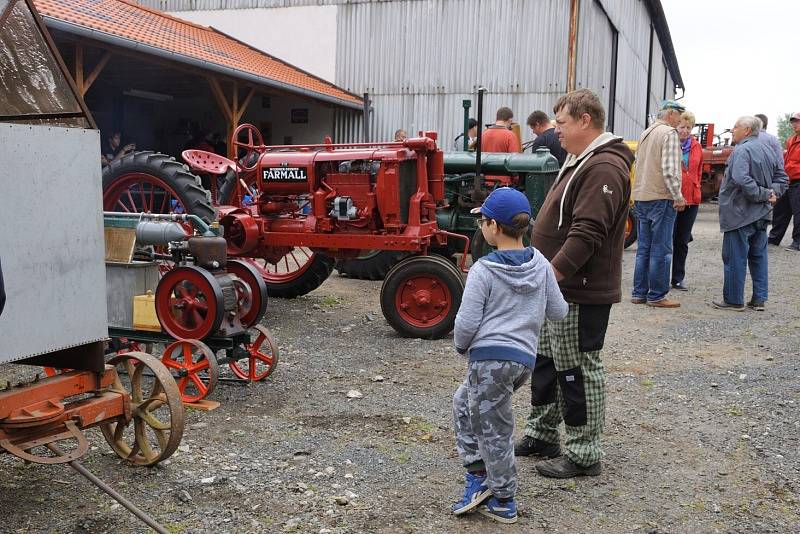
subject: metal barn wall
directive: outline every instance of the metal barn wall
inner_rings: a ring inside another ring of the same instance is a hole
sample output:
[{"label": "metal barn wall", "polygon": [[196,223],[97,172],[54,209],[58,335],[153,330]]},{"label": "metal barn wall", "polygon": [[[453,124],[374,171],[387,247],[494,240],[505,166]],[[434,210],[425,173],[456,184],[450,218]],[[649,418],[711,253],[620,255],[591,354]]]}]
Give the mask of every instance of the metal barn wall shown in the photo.
[{"label": "metal barn wall", "polygon": [[600,0],[606,12],[619,33],[618,50],[618,64],[616,90],[615,133],[629,139],[637,139],[645,127],[645,117],[648,56],[650,33],[650,19],[643,1],[619,0]]},{"label": "metal barn wall", "polygon": [[587,88],[597,94],[606,109],[608,115],[611,74],[612,44],[612,32],[609,21],[600,4],[595,0],[583,0],[580,7],[578,29],[578,41],[576,63],[576,88]]},{"label": "metal barn wall", "polygon": [[[488,89],[484,104],[484,123],[493,122],[495,109],[509,105],[515,112],[517,121],[524,123],[529,113],[536,109],[550,110],[555,99],[565,91],[567,54],[569,3],[561,0],[426,0],[421,1],[344,4],[339,6],[337,44],[336,84],[356,93],[369,92],[375,108],[372,139],[388,139],[397,127],[413,132],[430,129],[440,131],[441,145],[448,149],[463,126],[462,99],[473,99],[472,116],[477,115],[475,93],[479,83]],[[480,35],[468,36],[466,28],[480,29]]]}]

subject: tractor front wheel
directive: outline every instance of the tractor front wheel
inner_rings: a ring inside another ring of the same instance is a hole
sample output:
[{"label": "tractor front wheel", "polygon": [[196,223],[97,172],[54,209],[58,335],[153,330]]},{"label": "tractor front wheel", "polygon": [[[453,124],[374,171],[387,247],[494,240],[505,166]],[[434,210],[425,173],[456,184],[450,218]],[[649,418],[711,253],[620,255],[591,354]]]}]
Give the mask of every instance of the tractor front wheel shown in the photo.
[{"label": "tractor front wheel", "polygon": [[438,339],[448,334],[453,328],[457,312],[460,306],[464,287],[463,277],[447,260],[438,256],[415,256],[401,261],[390,270],[382,285],[380,299],[382,311],[388,323],[402,336],[426,339]]}]

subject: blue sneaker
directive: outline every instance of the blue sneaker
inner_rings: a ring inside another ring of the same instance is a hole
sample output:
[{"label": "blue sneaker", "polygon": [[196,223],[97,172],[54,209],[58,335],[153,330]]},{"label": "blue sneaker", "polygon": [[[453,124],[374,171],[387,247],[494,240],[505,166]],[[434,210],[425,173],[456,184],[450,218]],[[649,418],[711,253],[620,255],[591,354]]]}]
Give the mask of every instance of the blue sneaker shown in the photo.
[{"label": "blue sneaker", "polygon": [[518,518],[515,501],[512,499],[504,503],[500,503],[495,497],[492,497],[478,508],[479,513],[496,521],[507,524],[516,523]]},{"label": "blue sneaker", "polygon": [[472,510],[492,495],[486,484],[486,476],[480,477],[468,472],[465,477],[465,491],[461,500],[450,507],[454,515],[460,515]]}]

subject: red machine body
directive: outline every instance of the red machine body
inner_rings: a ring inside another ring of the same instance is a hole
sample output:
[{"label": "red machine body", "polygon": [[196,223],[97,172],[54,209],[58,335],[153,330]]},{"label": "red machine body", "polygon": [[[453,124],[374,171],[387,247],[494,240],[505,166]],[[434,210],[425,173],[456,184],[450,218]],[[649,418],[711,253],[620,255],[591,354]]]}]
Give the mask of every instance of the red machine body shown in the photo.
[{"label": "red machine body", "polygon": [[723,178],[728,159],[733,150],[732,146],[715,134],[714,124],[704,123],[699,123],[695,125],[697,129],[696,135],[702,147],[701,195],[704,201],[717,195]]},{"label": "red machine body", "polygon": [[[394,143],[347,145],[330,144],[264,148],[248,181],[254,185],[254,190],[244,192],[240,184],[233,206],[219,206],[220,220],[228,240],[228,253],[234,256],[259,257],[276,262],[287,253],[285,247],[307,247],[334,257],[345,257],[376,249],[423,252],[431,245],[444,245],[448,235],[437,228],[436,208],[444,202],[443,155],[436,145],[436,133],[426,132],[423,136]],[[247,193],[253,193],[253,201],[250,205],[242,200]]]}]

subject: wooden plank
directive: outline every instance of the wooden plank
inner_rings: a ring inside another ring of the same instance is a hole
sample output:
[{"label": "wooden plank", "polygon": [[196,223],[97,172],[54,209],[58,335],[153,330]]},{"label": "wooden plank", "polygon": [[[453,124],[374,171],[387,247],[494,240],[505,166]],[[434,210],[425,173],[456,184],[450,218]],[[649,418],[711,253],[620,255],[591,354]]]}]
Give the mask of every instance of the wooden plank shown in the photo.
[{"label": "wooden plank", "polygon": [[104,68],[110,59],[112,55],[111,51],[106,50],[104,54],[98,63],[83,83],[83,90],[82,95],[86,96],[85,95],[88,90],[97,78]]},{"label": "wooden plank", "polygon": [[207,79],[210,85],[212,92],[223,115],[230,125],[233,121],[233,114],[218,80],[216,78],[208,77]]},{"label": "wooden plank", "polygon": [[236,124],[239,124],[242,117],[247,108],[255,93],[255,89],[256,88],[252,87],[242,103],[241,107],[238,112],[238,116],[236,118]]},{"label": "wooden plank", "polygon": [[75,76],[74,76],[77,89],[81,96],[85,95],[84,84],[84,74],[83,69],[84,65],[83,56],[83,44],[77,41],[75,44]]}]

